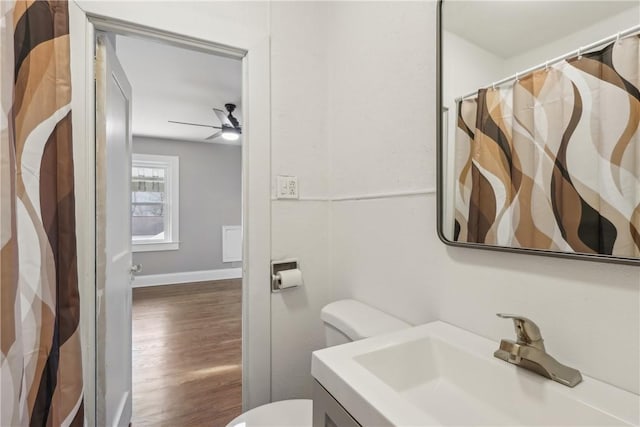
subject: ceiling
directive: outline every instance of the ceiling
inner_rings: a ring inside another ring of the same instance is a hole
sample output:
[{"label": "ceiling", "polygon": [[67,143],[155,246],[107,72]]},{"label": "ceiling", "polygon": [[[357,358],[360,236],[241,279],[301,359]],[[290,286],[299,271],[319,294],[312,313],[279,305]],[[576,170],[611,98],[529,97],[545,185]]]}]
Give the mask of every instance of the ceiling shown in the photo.
[{"label": "ceiling", "polygon": [[[616,1],[612,0],[585,0],[581,1],[551,0],[445,0],[443,4],[443,28],[454,33],[477,45],[506,59],[520,53],[551,42],[595,23],[607,17],[612,16],[638,6],[639,0]],[[637,13],[635,10],[628,13]]]},{"label": "ceiling", "polygon": [[[132,87],[132,130],[134,135],[200,142],[217,131],[216,129],[168,123],[169,120],[199,123],[219,126],[221,125],[211,108],[215,107],[225,111],[224,104],[233,103],[238,106],[234,114],[242,123],[241,93],[242,73],[242,64],[240,60],[227,58],[144,39],[122,36],[116,36],[116,53]],[[221,138],[215,138],[214,143],[230,143]],[[242,139],[231,144],[240,144]]]}]

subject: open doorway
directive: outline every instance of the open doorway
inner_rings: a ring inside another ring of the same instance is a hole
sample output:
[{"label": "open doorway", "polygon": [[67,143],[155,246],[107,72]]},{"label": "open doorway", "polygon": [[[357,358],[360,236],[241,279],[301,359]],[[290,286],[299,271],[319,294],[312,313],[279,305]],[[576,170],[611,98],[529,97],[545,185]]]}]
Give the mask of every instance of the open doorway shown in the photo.
[{"label": "open doorway", "polygon": [[[104,154],[106,159],[104,173],[100,173],[100,151],[98,155],[98,191],[104,183],[105,286],[101,295],[104,300],[104,359],[108,370],[109,364],[130,368],[104,374],[104,384],[97,383],[106,395],[103,418],[116,424],[151,425],[225,424],[242,412],[242,139],[242,63],[240,59],[221,56],[144,38],[103,33],[98,36],[98,53],[101,43],[108,45],[106,56],[112,67],[105,74],[107,83],[112,76],[115,84],[105,86],[106,115]],[[123,279],[120,271],[127,262],[131,265],[132,280]],[[120,150],[118,139],[130,141]],[[97,102],[102,102],[98,87]]]}]

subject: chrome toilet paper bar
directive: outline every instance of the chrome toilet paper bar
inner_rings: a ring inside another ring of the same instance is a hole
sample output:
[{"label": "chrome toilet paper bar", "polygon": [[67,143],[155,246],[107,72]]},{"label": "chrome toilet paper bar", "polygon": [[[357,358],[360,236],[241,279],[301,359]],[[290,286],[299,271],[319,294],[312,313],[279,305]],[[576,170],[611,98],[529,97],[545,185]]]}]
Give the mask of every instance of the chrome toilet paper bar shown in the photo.
[{"label": "chrome toilet paper bar", "polygon": [[272,261],[271,266],[271,288],[272,292],[279,292],[283,290],[290,289],[302,285],[302,273],[299,268],[299,264],[297,259],[284,259],[286,260]]}]

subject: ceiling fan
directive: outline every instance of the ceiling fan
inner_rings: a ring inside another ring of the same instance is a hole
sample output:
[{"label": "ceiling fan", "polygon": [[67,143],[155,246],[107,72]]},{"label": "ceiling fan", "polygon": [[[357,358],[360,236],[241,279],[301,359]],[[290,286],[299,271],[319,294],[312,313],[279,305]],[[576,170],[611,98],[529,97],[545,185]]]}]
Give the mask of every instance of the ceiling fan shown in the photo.
[{"label": "ceiling fan", "polygon": [[228,113],[227,115],[221,110],[213,107],[213,110],[219,120],[220,120],[221,126],[217,126],[193,123],[169,120],[170,123],[184,124],[187,125],[213,128],[219,130],[204,140],[212,140],[221,136],[225,139],[231,141],[238,140],[242,132],[242,131],[239,121],[233,116],[233,112],[236,108],[236,104],[226,103],[225,107]]}]

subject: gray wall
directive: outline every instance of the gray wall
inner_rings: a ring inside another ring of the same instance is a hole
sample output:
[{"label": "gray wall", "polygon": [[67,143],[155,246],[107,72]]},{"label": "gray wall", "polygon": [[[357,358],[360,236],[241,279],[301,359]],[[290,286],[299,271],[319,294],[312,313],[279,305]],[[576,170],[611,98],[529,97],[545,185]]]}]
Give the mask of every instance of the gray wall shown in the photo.
[{"label": "gray wall", "polygon": [[133,257],[134,264],[140,263],[143,267],[142,275],[218,269],[240,267],[241,262],[229,263],[222,263],[222,246],[221,225],[241,225],[241,147],[221,144],[176,141],[133,136],[133,153],[179,156],[179,192],[180,200],[179,223],[179,250],[151,252],[134,252]]}]

